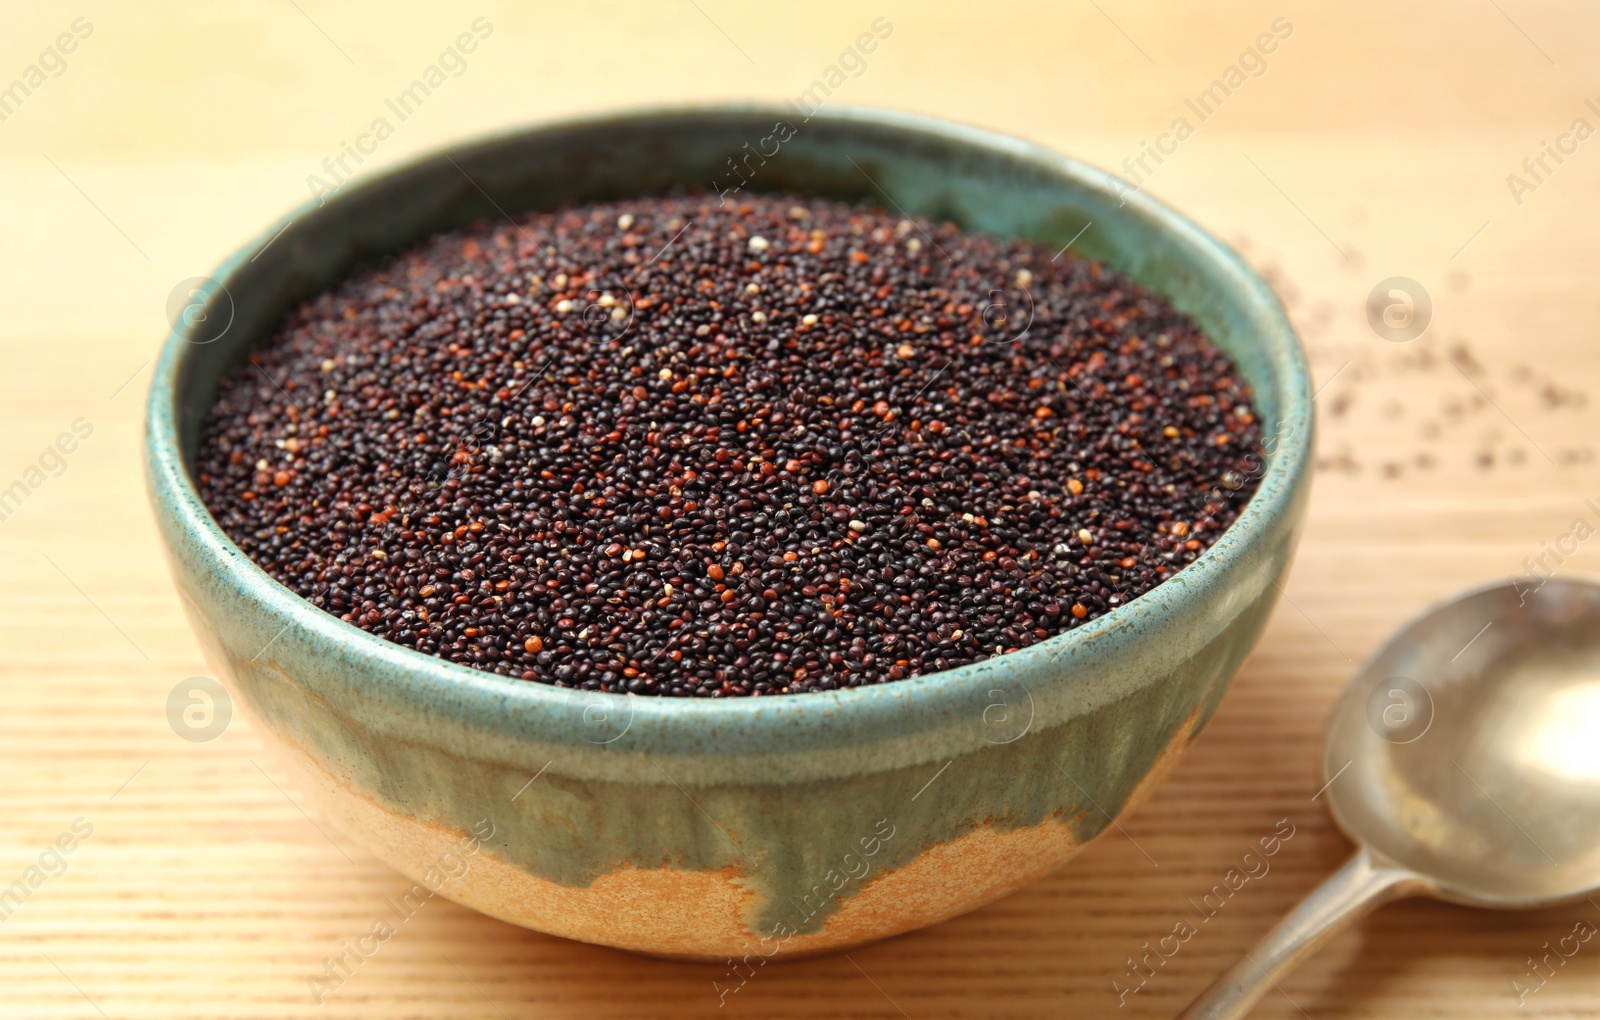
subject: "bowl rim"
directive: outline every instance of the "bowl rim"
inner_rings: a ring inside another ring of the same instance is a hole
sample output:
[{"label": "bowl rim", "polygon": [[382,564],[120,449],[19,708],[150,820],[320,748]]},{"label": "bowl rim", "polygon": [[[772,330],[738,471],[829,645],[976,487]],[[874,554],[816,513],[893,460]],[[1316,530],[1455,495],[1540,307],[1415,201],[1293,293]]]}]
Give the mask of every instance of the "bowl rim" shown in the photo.
[{"label": "bowl rim", "polygon": [[[229,539],[203,503],[185,464],[178,428],[181,398],[178,383],[191,346],[176,327],[169,331],[153,372],[146,408],[145,456],[149,497],[174,531],[189,539],[211,573],[246,598],[330,647],[386,675],[404,694],[461,712],[476,725],[577,745],[558,728],[572,711],[626,706],[629,725],[656,732],[658,751],[680,746],[671,734],[704,736],[705,727],[717,724],[721,750],[764,751],[774,735],[801,738],[806,745],[849,743],[843,731],[900,733],[910,713],[930,723],[984,702],[971,700],[992,685],[995,666],[1044,655],[1058,661],[1115,647],[1107,636],[1138,617],[1172,617],[1176,602],[1205,594],[1203,578],[1219,576],[1254,559],[1252,548],[1288,514],[1309,464],[1313,420],[1309,368],[1299,338],[1271,288],[1227,245],[1177,211],[1104,170],[1015,136],[938,117],[884,108],[843,104],[814,110],[809,119],[889,129],[1013,159],[1112,199],[1164,231],[1180,236],[1230,282],[1257,318],[1266,371],[1277,393],[1279,420],[1292,426],[1275,446],[1253,495],[1232,524],[1196,560],[1151,590],[1087,624],[991,659],[882,684],[794,696],[693,698],[580,691],[479,670],[387,641],[312,605],[266,573]],[[792,112],[774,103],[712,103],[649,106],[528,122],[425,150],[340,187],[330,198],[302,202],[222,261],[210,277],[225,286],[295,222],[310,218],[428,164],[544,134],[711,116],[788,117]],[[170,556],[180,558],[171,536],[162,534]],[[1054,682],[1070,684],[1074,678],[1064,672]],[[840,725],[846,712],[857,725]]]}]

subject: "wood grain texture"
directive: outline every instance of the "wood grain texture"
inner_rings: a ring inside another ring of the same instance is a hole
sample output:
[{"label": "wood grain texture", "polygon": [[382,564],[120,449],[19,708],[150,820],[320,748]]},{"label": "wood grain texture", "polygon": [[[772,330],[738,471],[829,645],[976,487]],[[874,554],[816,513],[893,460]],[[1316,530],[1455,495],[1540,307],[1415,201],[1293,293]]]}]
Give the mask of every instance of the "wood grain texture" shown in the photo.
[{"label": "wood grain texture", "polygon": [[[1600,11],[1574,2],[1252,3],[1175,7],[1126,1],[738,5],[725,0],[429,6],[304,0],[196,7],[43,3],[9,7],[0,36],[0,86],[22,73],[80,15],[94,32],[0,123],[0,488],[21,477],[79,417],[94,434],[0,523],[0,888],[13,882],[80,816],[94,832],[0,927],[0,1017],[1170,1017],[1349,851],[1317,801],[1316,755],[1328,709],[1358,662],[1408,615],[1466,585],[1519,573],[1600,494],[1596,465],[1600,140],[1589,139],[1516,202],[1506,178],[1581,116],[1598,129]],[[579,111],[701,98],[795,96],[880,15],[896,30],[832,99],[921,110],[1015,132],[1112,169],[1155,138],[1279,16],[1296,31],[1150,178],[1148,187],[1236,245],[1275,284],[1300,328],[1321,384],[1319,466],[1308,528],[1282,606],[1210,727],[1151,801],[1063,870],[1000,903],[935,928],[841,956],[767,966],[721,1006],[712,985],[724,969],[643,959],[522,931],[435,899],[319,1007],[306,981],[407,883],[302,810],[242,719],[212,743],[186,743],[167,724],[165,699],[178,681],[206,671],[166,577],[139,481],[141,405],[169,294],[309,194],[307,180],[480,14],[496,31],[359,171],[495,127]],[[1600,1017],[1600,942],[1590,942],[1521,1005],[1511,983],[1580,917],[1600,924],[1595,904],[1507,915],[1419,902],[1385,907],[1303,967],[1257,1010],[1258,1017]],[[1121,1006],[1112,983],[1244,854],[1284,818],[1296,832],[1270,863]],[[1382,341],[1366,324],[1366,294],[1391,275],[1421,281],[1435,302],[1431,329],[1408,345]],[[1560,569],[1600,572],[1600,544],[1589,544]]]}]

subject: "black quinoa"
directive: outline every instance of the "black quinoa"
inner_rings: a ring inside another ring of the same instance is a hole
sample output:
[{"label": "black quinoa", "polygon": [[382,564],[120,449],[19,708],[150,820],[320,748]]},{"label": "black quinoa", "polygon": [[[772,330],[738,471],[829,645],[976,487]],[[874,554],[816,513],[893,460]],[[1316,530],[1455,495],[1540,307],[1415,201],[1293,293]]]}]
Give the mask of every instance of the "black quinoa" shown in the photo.
[{"label": "black quinoa", "polygon": [[203,427],[196,469],[203,497],[229,535],[258,565],[313,604],[382,638],[477,669],[566,687],[676,696],[768,695],[871,685],[979,661],[1075,628],[1136,598],[1192,561],[1231,523],[1256,486],[1260,435],[1248,388],[1190,319],[1103,266],[1034,246],[809,198],[757,197],[732,205],[692,196],[646,199],[521,216],[437,236],[345,278],[289,313],[249,362],[226,378]]}]

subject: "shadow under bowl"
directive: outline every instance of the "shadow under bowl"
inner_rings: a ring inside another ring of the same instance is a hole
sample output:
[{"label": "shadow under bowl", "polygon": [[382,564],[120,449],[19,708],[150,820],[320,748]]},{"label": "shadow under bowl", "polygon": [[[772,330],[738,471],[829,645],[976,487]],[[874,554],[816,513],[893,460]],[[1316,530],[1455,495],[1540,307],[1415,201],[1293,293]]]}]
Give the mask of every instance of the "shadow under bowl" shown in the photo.
[{"label": "shadow under bowl", "polygon": [[[837,949],[925,926],[978,907],[1059,866],[1149,790],[1208,719],[1266,622],[1294,548],[1308,493],[1312,414],[1307,366],[1295,334],[1269,288],[1228,249],[1184,218],[1105,173],[1016,139],[929,118],[856,108],[815,113],[735,105],[602,116],[519,130],[424,157],[306,205],[225,262],[195,308],[227,328],[215,339],[187,326],[168,337],[149,394],[146,458],[150,495],[178,591],[209,659],[255,726],[332,822],[423,888],[537,931],[644,952],[717,961],[747,953],[799,955]],[[1142,597],[1062,636],[980,663],[873,687],[787,697],[703,701],[575,692],[480,672],[384,641],[308,604],[255,566],[224,534],[200,500],[191,473],[200,425],[222,377],[268,334],[280,315],[357,265],[436,232],[509,212],[647,195],[678,186],[731,189],[730,159],[744,165],[748,188],[872,202],[983,232],[1072,249],[1124,272],[1194,318],[1252,385],[1268,442],[1257,490],[1234,524],[1198,560]]]}]

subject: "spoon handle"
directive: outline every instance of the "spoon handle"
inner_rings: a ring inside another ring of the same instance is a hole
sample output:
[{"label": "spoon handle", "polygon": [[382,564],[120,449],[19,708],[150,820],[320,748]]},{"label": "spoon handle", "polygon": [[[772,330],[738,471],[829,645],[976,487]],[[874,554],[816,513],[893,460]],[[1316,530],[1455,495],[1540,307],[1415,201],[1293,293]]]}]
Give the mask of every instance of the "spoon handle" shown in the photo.
[{"label": "spoon handle", "polygon": [[1243,1017],[1280,978],[1349,923],[1382,904],[1420,891],[1421,877],[1403,868],[1377,864],[1368,848],[1362,847],[1339,869],[1310,894],[1233,967],[1205,990],[1179,1015],[1178,1020],[1236,1020]]}]

